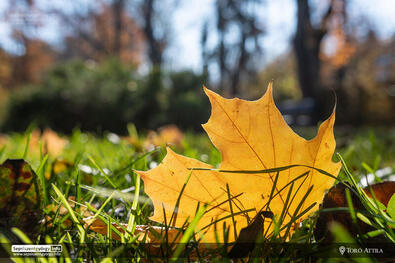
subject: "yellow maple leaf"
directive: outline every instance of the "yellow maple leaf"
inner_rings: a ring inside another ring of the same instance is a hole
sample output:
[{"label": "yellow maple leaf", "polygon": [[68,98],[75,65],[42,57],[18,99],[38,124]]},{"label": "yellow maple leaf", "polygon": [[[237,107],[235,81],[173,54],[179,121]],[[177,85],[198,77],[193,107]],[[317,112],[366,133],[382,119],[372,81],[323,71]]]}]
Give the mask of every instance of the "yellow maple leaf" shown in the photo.
[{"label": "yellow maple leaf", "polygon": [[[304,219],[316,209],[321,201],[325,191],[334,183],[334,178],[323,174],[313,168],[321,169],[332,175],[337,176],[342,164],[332,162],[332,157],[335,147],[333,128],[335,117],[334,113],[320,126],[317,136],[311,140],[306,140],[295,133],[286,123],[274,103],[272,93],[272,84],[270,83],[265,95],[257,101],[247,101],[236,98],[226,99],[205,88],[204,90],[210,100],[212,107],[210,119],[203,127],[213,143],[221,153],[222,161],[218,170],[210,169],[214,167],[199,161],[179,155],[169,149],[162,163],[154,169],[144,172],[139,171],[145,186],[145,191],[154,203],[154,214],[150,219],[162,223],[169,222],[175,210],[178,218],[174,225],[181,228],[186,219],[193,220],[197,205],[208,204],[207,211],[198,223],[196,232],[205,233],[204,239],[208,242],[215,241],[213,222],[218,222],[217,227],[221,241],[222,226],[224,221],[231,227],[229,241],[235,240],[235,234],[248,225],[250,219],[263,209],[272,211],[277,218],[283,210],[289,191],[293,200],[289,204],[282,224],[288,223],[297,211],[301,212],[313,204],[313,207],[301,216],[298,220]],[[287,166],[303,164],[278,172],[277,181],[273,189],[277,173],[245,173],[246,169],[255,171]],[[184,189],[177,210],[175,206],[181,190],[188,179],[189,179]],[[306,192],[312,185],[312,191],[305,197]],[[193,168],[206,168],[211,170],[193,170]],[[223,172],[219,170],[230,170],[234,172]],[[273,187],[272,199],[270,196]],[[302,206],[297,208],[302,201]]]}]

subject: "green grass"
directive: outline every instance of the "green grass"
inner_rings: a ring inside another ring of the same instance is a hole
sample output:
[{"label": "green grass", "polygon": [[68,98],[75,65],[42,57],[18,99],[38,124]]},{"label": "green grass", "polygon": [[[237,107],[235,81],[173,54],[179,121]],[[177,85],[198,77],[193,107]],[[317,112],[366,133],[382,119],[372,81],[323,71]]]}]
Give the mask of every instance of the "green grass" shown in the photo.
[{"label": "green grass", "polygon": [[[96,262],[120,262],[151,257],[152,253],[139,244],[135,230],[136,225],[155,225],[148,219],[153,210],[151,201],[144,191],[144,186],[139,176],[132,170],[148,170],[161,162],[165,154],[164,146],[147,150],[138,145],[131,144],[124,140],[114,140],[114,135],[107,134],[101,137],[76,130],[68,139],[69,143],[58,156],[46,155],[42,142],[29,146],[30,133],[20,134],[9,134],[6,144],[0,146],[0,163],[9,158],[23,158],[29,162],[38,175],[42,191],[42,213],[51,219],[51,226],[43,223],[39,234],[33,241],[16,228],[9,231],[24,243],[45,244],[65,244],[64,249],[70,257],[46,259],[38,260],[44,262],[61,262],[80,261],[89,258]],[[395,221],[373,200],[368,198],[357,184],[363,176],[369,173],[375,174],[377,170],[388,167],[395,172],[395,131],[387,129],[366,129],[351,131],[340,129],[335,133],[338,144],[337,150],[343,158],[343,168],[339,176],[340,180],[349,182],[369,213],[367,215],[359,213],[350,206],[349,210],[353,220],[359,219],[372,225],[376,232],[369,235],[382,234],[389,240],[395,243],[394,227]],[[280,228],[282,221],[294,198],[290,192],[284,193],[286,205],[282,213],[274,218],[274,233],[268,238],[261,241],[263,247],[257,247],[244,262],[255,262],[263,259],[275,262],[304,261],[291,250],[285,251],[280,248],[267,248],[267,244],[273,244],[286,241],[307,245],[314,244],[313,229],[319,211],[306,220],[291,234],[292,223],[309,210],[300,203],[293,217],[294,221]],[[217,167],[221,160],[219,152],[212,146],[207,136],[203,134],[187,133],[181,146],[174,147],[178,153],[207,162]],[[202,259],[208,255],[200,255],[196,247],[180,245],[173,247],[170,240],[166,239],[165,249],[159,252],[160,258],[154,256],[152,261],[164,259],[183,262],[185,258]],[[89,230],[80,222],[87,210],[92,211],[95,218],[100,218],[107,226],[109,234],[103,235]],[[196,216],[186,228],[182,240],[197,244],[200,240],[194,240],[194,226],[207,208],[203,206],[197,208]],[[338,241],[362,242],[370,236],[349,237],[347,231],[338,226],[333,226],[334,235]],[[230,262],[226,257],[226,246],[230,245],[226,243],[216,250],[217,254],[209,256],[211,261]],[[218,236],[227,236],[228,232],[235,230],[234,226],[225,226],[219,221],[215,226]],[[8,232],[0,237],[4,247],[8,248],[10,238]],[[121,237],[121,241],[114,241],[110,236],[110,232],[116,233]],[[228,188],[228,202],[232,211],[233,198]],[[299,132],[309,137],[310,130],[305,129]],[[60,203],[66,208],[67,213],[62,213],[59,208]],[[291,181],[289,187],[294,189],[299,185]],[[18,258],[14,261],[28,262],[32,260]],[[127,223],[121,230],[113,226]],[[168,222],[165,227],[167,232],[172,222]],[[376,262],[369,258],[360,262]],[[340,157],[334,155],[334,160],[339,161]],[[143,142],[145,137],[140,137],[138,141]],[[303,174],[297,179],[303,181]],[[273,198],[273,190],[268,201]],[[277,169],[277,175],[283,170]],[[71,196],[73,201],[68,201]]]}]

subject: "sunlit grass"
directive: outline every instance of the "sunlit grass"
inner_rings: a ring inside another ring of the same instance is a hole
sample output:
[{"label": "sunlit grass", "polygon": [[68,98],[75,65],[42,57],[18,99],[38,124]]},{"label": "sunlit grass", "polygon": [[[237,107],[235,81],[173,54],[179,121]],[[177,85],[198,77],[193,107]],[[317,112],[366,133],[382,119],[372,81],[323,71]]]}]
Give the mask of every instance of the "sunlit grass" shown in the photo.
[{"label": "sunlit grass", "polygon": [[[43,244],[47,243],[64,244],[64,253],[71,256],[52,260],[52,262],[82,261],[89,257],[95,262],[123,262],[125,258],[129,259],[150,258],[154,261],[188,258],[192,260],[198,260],[209,256],[212,260],[229,261],[226,257],[231,244],[218,242],[219,248],[215,249],[216,254],[199,254],[198,247],[200,240],[196,240],[194,226],[207,209],[203,206],[197,208],[196,217],[190,219],[190,224],[185,223],[184,235],[180,231],[181,245],[173,244],[166,236],[168,231],[173,228],[177,215],[174,210],[171,221],[162,225],[165,245],[154,255],[145,247],[141,245],[148,236],[135,232],[136,225],[158,225],[148,219],[153,210],[151,201],[144,191],[144,185],[134,170],[147,170],[159,164],[165,155],[164,147],[149,149],[140,149],[125,140],[110,140],[108,135],[100,137],[76,130],[72,135],[66,138],[70,141],[59,156],[54,156],[44,151],[43,143],[39,141],[36,146],[30,144],[31,139],[30,132],[23,134],[10,134],[6,144],[0,146],[0,163],[9,158],[25,158],[32,166],[38,177],[42,193],[44,215],[51,219],[47,224],[42,223],[40,234],[36,239],[31,240],[19,230],[11,230],[22,243]],[[390,134],[385,137],[376,136],[373,132],[367,133],[363,131],[352,138],[338,150],[344,158],[342,171],[339,178],[343,181],[347,181],[368,211],[367,215],[354,210],[352,206],[348,209],[353,220],[361,220],[373,226],[376,231],[357,238],[353,237],[353,242],[359,242],[376,235],[384,235],[391,241],[395,243],[394,227],[395,223],[379,206],[374,200],[367,197],[358,184],[361,177],[385,167],[394,168],[394,146],[384,147],[393,136]],[[260,241],[264,246],[257,246],[245,262],[254,262],[257,258],[276,261],[302,261],[295,252],[278,249],[265,249],[265,244],[288,241],[307,245],[314,243],[313,231],[314,223],[319,212],[314,214],[293,231],[291,229],[301,216],[309,211],[312,206],[303,207],[303,197],[290,221],[284,224],[284,220],[289,208],[308,174],[301,174],[282,189],[285,200],[284,210],[270,223],[274,225],[274,232],[264,232],[265,239]],[[210,163],[216,167],[220,162],[220,154],[211,145],[206,136],[188,133],[182,145],[177,148],[177,152]],[[93,218],[101,219],[107,225],[107,235],[103,235],[90,230],[82,223],[85,211],[90,211]],[[218,240],[235,230],[234,225],[223,225],[223,218],[213,222]],[[229,206],[231,213],[230,218],[245,211],[235,211],[233,206],[235,197],[230,195],[231,189],[227,189]],[[345,236],[344,229],[334,226],[333,230],[336,238],[340,239]],[[274,184],[268,203],[277,195]],[[1,242],[7,248],[7,236],[1,235]],[[277,172],[277,178],[284,169],[276,168],[269,172]],[[112,232],[120,237],[120,242],[111,237]],[[302,196],[306,197],[312,190],[308,189]],[[67,213],[61,212],[60,204],[66,209]],[[26,262],[21,257],[14,261]],[[186,241],[196,245],[186,246]],[[265,225],[265,230],[269,229],[269,225]],[[81,247],[77,244],[89,244]],[[41,258],[40,262],[48,262]]]}]

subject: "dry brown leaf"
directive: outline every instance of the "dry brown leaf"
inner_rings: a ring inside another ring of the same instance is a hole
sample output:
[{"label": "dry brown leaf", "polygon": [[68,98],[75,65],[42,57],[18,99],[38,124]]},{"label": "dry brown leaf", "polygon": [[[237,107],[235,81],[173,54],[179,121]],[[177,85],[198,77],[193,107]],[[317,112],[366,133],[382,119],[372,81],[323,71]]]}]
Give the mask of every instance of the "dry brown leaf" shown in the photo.
[{"label": "dry brown leaf", "polygon": [[41,197],[38,188],[37,175],[28,163],[22,159],[8,159],[1,164],[0,165],[0,224],[2,229],[7,231],[13,227],[18,227],[31,237],[35,238],[39,231],[38,221],[41,218],[42,212],[40,208],[41,204]]},{"label": "dry brown leaf", "polygon": [[[160,244],[164,242],[165,236],[165,229],[161,227],[157,226],[140,225],[136,225],[134,233],[135,235],[139,235],[138,240],[141,241],[145,240],[147,243],[156,244]],[[108,230],[107,224],[99,218],[88,217],[83,219],[85,224],[85,228],[88,228],[93,231],[104,235],[108,234],[107,228]],[[169,228],[167,232],[168,243],[178,243],[182,235],[181,236],[180,230],[173,228]],[[112,224],[120,233],[124,233],[127,226],[127,224],[123,223],[118,224],[113,222]],[[113,230],[110,237],[116,240],[121,241],[121,237]]]},{"label": "dry brown leaf", "polygon": [[57,156],[63,151],[64,147],[68,144],[68,140],[59,136],[57,133],[52,130],[46,128],[42,134],[39,129],[36,129],[32,131],[29,146],[29,150],[38,153],[40,152],[40,139],[42,144],[44,153],[47,153],[52,156]]},{"label": "dry brown leaf", "polygon": [[49,129],[47,129],[43,132],[42,137],[42,139],[44,143],[44,146],[46,150],[50,155],[57,156],[63,151],[64,147],[68,144],[68,140],[61,137],[59,137],[57,133]]},{"label": "dry brown leaf", "polygon": [[[337,211],[330,213],[326,212],[320,213],[314,231],[314,235],[317,241],[323,239],[326,243],[332,240],[329,230],[329,225],[334,222],[337,222],[341,224],[350,232],[352,236],[356,236],[358,232],[352,220],[348,211],[344,212]],[[344,207],[348,208],[348,205],[345,192],[347,188],[344,184],[340,183],[331,188],[324,198],[322,206],[323,209]],[[371,187],[376,199],[381,203],[387,206],[390,199],[395,192],[395,182],[384,182],[371,185]],[[358,211],[366,211],[362,203],[356,195],[350,189],[350,193],[354,209]],[[361,233],[366,233],[375,229],[362,221],[358,220],[358,226]],[[362,190],[370,197],[372,197],[369,187],[366,187]],[[375,243],[379,241],[383,242],[382,237],[372,239]]]},{"label": "dry brown leaf", "polygon": [[[341,164],[332,162],[332,157],[335,147],[333,128],[335,117],[335,112],[320,126],[317,136],[311,140],[306,140],[297,135],[286,123],[274,103],[272,95],[272,86],[270,83],[266,94],[260,99],[256,101],[247,101],[239,99],[226,99],[207,89],[205,91],[210,100],[212,107],[210,119],[203,127],[223,157],[219,168],[223,170],[259,170],[287,166],[293,164],[305,165],[321,169],[336,176],[341,168]],[[254,218],[267,202],[274,182],[275,173],[266,174],[224,173],[215,171],[189,170],[193,168],[214,168],[209,165],[196,160],[179,155],[169,149],[166,156],[158,167],[146,172],[138,172],[144,181],[145,191],[153,201],[154,207],[154,214],[151,219],[164,224],[164,210],[166,214],[166,221],[169,222],[180,192],[189,174],[190,178],[182,195],[177,214],[176,227],[181,227],[186,220],[190,220],[194,217],[198,203],[203,204],[209,204],[208,210],[199,222],[196,230],[206,230],[205,240],[209,242],[215,241],[213,226],[203,228],[216,220],[221,220],[217,229],[221,229],[224,221],[233,228],[230,208],[228,200],[227,183],[232,197],[239,196],[233,200],[233,210],[234,214],[246,209],[255,209],[247,214],[249,218]],[[293,194],[300,185],[300,189],[291,205],[283,223],[287,223],[309,187],[313,185],[313,190],[304,201],[301,211],[316,202],[315,207],[299,219],[304,219],[312,212],[317,209],[325,191],[333,184],[334,179],[323,175],[315,170],[302,167],[297,167],[280,172],[275,194],[289,182],[309,170],[304,185],[300,179],[296,181]],[[276,215],[281,214],[289,186],[283,191],[274,197],[269,206],[271,211]],[[249,224],[246,213],[234,215],[237,233]],[[235,240],[234,231],[230,231],[230,241]]]},{"label": "dry brown leaf", "polygon": [[[56,215],[57,212],[61,217],[69,213],[66,207],[62,204],[50,204],[46,206],[48,213],[45,217],[45,218],[42,222],[46,224],[48,227],[52,227],[52,217]],[[88,208],[84,207],[78,207],[76,210],[77,213],[81,213],[83,217],[89,217],[93,215],[93,214]],[[76,204],[74,196],[69,196],[68,198],[68,202],[71,208],[75,209],[75,204]],[[66,219],[62,223],[64,227],[69,227],[72,225],[72,221],[70,219]]]}]

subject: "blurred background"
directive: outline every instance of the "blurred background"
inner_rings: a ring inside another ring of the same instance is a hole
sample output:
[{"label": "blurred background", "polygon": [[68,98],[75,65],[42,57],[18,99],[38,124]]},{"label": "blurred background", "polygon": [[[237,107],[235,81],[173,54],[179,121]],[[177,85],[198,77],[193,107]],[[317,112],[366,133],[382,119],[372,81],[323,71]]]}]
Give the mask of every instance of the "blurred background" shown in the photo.
[{"label": "blurred background", "polygon": [[238,97],[246,99],[256,99],[263,95],[270,80],[274,79],[274,93],[277,104],[289,123],[295,126],[315,125],[329,116],[337,99],[337,125],[358,126],[393,126],[395,121],[395,3],[391,0],[309,0],[196,0],[190,1],[168,0],[1,0],[0,5],[0,132],[25,131],[30,124],[68,134],[76,128],[99,133],[109,131],[121,134],[127,133],[127,123],[133,123],[140,130],[152,129],[169,124],[175,124],[183,129],[201,131],[200,124],[206,122],[210,113],[210,105],[202,89],[203,85],[227,97]]}]

